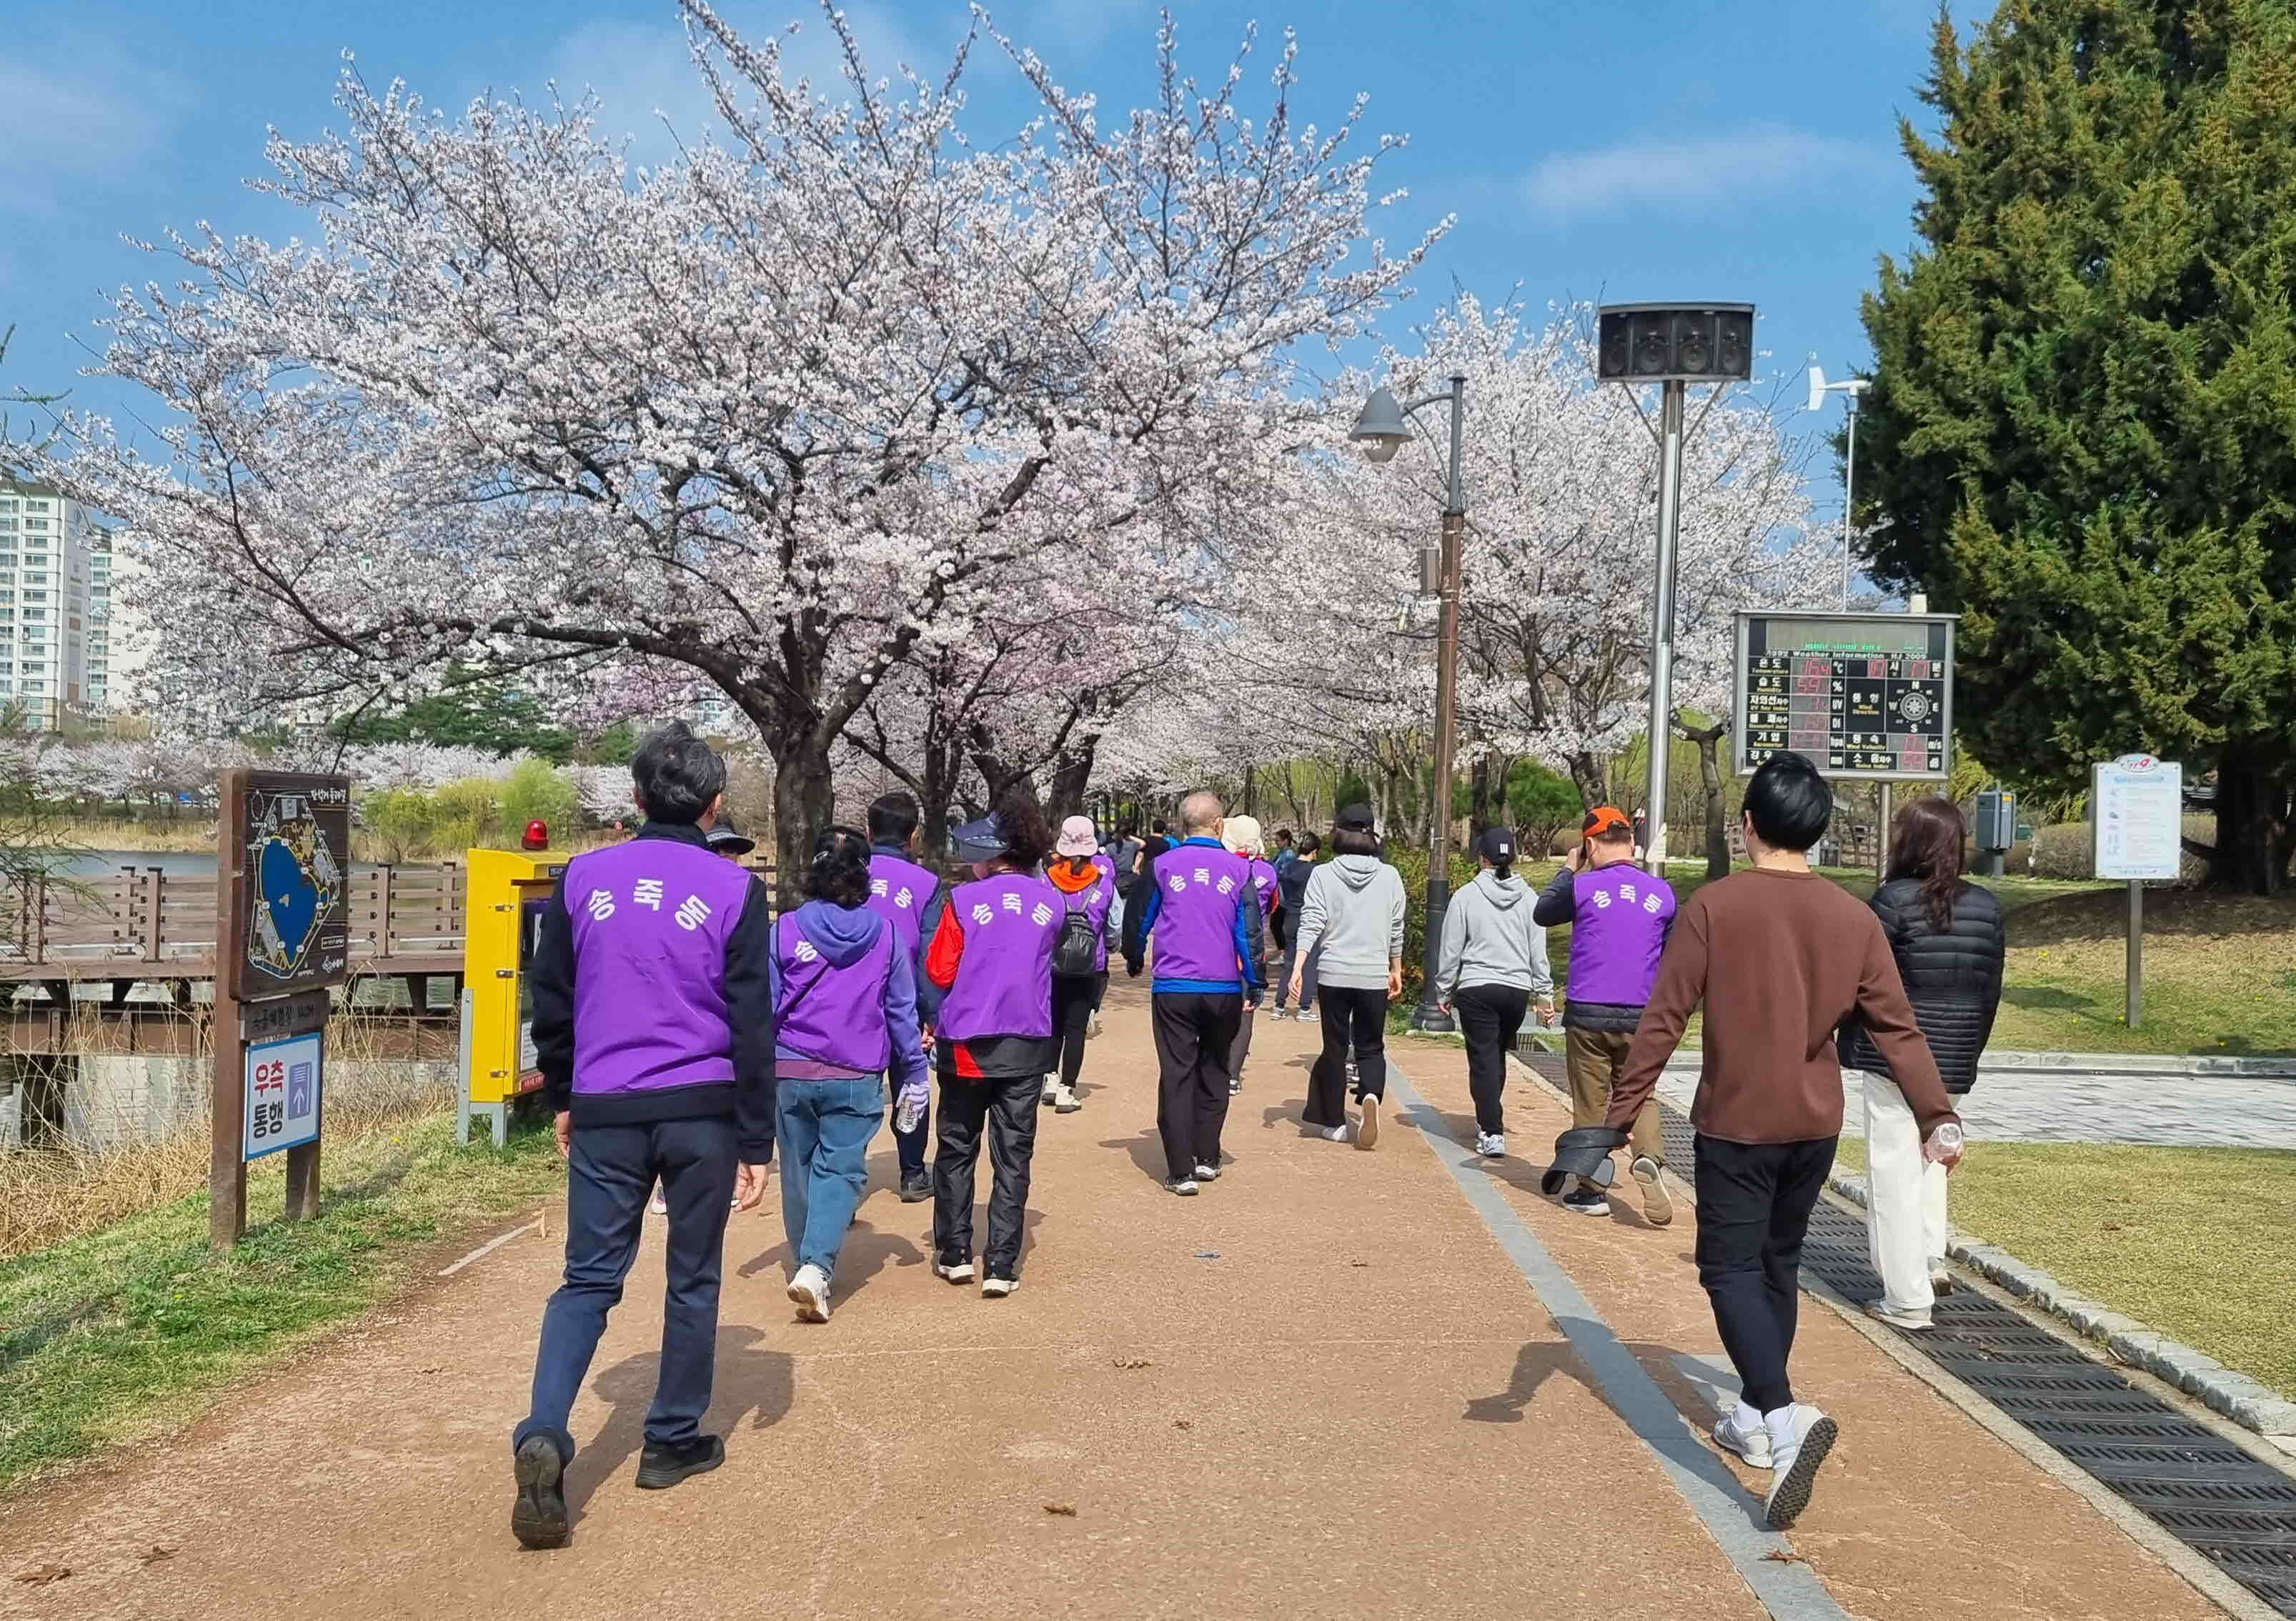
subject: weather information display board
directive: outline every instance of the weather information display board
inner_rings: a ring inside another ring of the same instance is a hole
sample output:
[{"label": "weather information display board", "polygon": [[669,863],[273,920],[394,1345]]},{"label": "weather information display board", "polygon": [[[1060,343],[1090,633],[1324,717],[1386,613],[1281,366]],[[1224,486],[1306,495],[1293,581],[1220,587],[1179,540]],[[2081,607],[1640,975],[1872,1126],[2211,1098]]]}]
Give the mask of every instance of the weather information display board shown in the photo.
[{"label": "weather information display board", "polygon": [[1741,613],[1735,617],[1735,769],[1747,775],[1775,753],[1788,749],[1813,760],[1830,778],[1885,780],[1943,780],[1950,775],[1955,615],[1873,613]]}]

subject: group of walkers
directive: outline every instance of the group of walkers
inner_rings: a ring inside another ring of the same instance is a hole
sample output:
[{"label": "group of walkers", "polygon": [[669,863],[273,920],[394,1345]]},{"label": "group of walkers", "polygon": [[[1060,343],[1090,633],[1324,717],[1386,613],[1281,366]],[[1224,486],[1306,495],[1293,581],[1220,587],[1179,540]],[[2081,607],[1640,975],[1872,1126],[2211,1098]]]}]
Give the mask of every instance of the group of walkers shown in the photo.
[{"label": "group of walkers", "polygon": [[[968,877],[948,884],[915,856],[916,802],[891,794],[869,807],[867,832],[832,826],[813,839],[800,905],[776,917],[759,881],[712,848],[726,781],[723,761],[681,724],[649,735],[633,762],[644,826],[631,841],[573,858],[545,913],[531,976],[536,1046],[569,1175],[565,1280],[545,1311],[529,1417],[514,1431],[514,1534],[529,1547],[565,1541],[569,1412],[637,1248],[650,1192],[668,1213],[664,1347],[636,1484],[658,1490],[718,1466],[723,1442],[699,1428],[709,1400],[727,1216],[758,1205],[778,1148],[791,1298],[801,1321],[828,1321],[840,1252],[868,1186],[867,1149],[891,1115],[899,1197],[932,1203],[932,1273],[997,1299],[1016,1291],[1039,1114],[1075,1112],[1086,1041],[1097,1033],[1112,950],[1149,987],[1165,1187],[1193,1197],[1226,1171],[1222,1133],[1270,984],[1277,1016],[1322,1021],[1301,1124],[1310,1135],[1372,1151],[1380,1141],[1389,1008],[1402,991],[1406,891],[1365,804],[1341,808],[1325,841],[1279,829],[1271,860],[1258,823],[1201,792],[1180,802],[1177,827],[1101,842],[1085,817],[1052,834],[1025,788],[951,835]],[[1968,1088],[1999,996],[2002,927],[1991,895],[1960,881],[1961,819],[1949,801],[1918,801],[1900,815],[1897,866],[1869,909],[1810,872],[1805,854],[1831,817],[1831,791],[1807,761],[1778,755],[1750,781],[1743,824],[1753,869],[1706,886],[1686,901],[1635,861],[1636,829],[1615,807],[1590,811],[1568,864],[1534,901],[1507,828],[1477,840],[1478,873],[1445,910],[1435,992],[1464,1033],[1479,1156],[1504,1157],[1505,1057],[1527,1018],[1554,1015],[1546,929],[1571,926],[1564,1029],[1573,1119],[1542,1186],[1572,1213],[1608,1216],[1614,1152],[1623,1147],[1652,1226],[1673,1218],[1653,1087],[1693,1008],[1706,1020],[1694,1139],[1698,1267],[1743,1395],[1714,1430],[1718,1444],[1773,1474],[1772,1522],[1791,1523],[1837,1432],[1788,1382],[1800,1240],[1842,1124],[1839,1064],[1865,1071],[1882,1317],[1920,1330],[1944,1278],[1944,1176],[1961,1149],[1949,1090]],[[992,1164],[986,1233],[976,1251],[972,1207],[984,1137]]]}]

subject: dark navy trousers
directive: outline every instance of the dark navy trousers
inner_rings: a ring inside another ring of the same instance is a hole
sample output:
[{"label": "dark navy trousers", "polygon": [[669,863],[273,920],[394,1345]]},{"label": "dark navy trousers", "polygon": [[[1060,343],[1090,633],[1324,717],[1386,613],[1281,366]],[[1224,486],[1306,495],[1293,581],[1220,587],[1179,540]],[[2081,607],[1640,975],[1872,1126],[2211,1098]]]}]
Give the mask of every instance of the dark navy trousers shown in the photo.
[{"label": "dark navy trousers", "polygon": [[638,1248],[651,1190],[659,1180],[668,1208],[664,1325],[656,1395],[644,1428],[647,1444],[674,1445],[695,1440],[712,1395],[724,1239],[739,1162],[736,1124],[732,1118],[689,1118],[633,1124],[576,1125],[570,1152],[564,1280],[545,1310],[528,1417],[513,1432],[512,1449],[537,1433],[551,1436],[564,1460],[574,1454],[568,1417]]}]

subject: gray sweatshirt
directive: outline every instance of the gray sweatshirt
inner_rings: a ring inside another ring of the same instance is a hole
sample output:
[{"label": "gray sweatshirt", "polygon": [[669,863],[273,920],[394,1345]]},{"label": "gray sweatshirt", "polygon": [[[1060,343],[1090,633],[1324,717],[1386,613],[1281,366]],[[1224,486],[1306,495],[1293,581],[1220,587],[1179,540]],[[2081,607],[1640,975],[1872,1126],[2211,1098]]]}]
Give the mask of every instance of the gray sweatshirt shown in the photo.
[{"label": "gray sweatshirt", "polygon": [[1400,876],[1393,867],[1372,855],[1343,855],[1317,864],[1305,892],[1298,937],[1298,956],[1304,962],[1321,947],[1315,971],[1319,986],[1355,989],[1386,989],[1390,959],[1399,959],[1403,947],[1406,893]]},{"label": "gray sweatshirt", "polygon": [[1499,985],[1529,991],[1540,1000],[1552,996],[1553,982],[1544,929],[1534,920],[1530,887],[1518,876],[1501,877],[1485,868],[1468,886],[1452,897],[1445,911],[1437,983],[1447,1001],[1464,985]]}]

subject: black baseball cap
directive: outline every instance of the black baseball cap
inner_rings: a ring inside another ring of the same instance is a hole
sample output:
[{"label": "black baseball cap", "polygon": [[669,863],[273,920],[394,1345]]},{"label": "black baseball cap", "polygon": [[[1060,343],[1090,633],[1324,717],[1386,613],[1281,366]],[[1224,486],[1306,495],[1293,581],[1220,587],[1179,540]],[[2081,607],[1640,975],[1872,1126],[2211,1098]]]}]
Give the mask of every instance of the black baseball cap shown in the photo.
[{"label": "black baseball cap", "polygon": [[1359,802],[1341,809],[1334,817],[1334,825],[1338,827],[1370,831],[1375,830],[1375,812],[1370,804]]},{"label": "black baseball cap", "polygon": [[1518,852],[1517,841],[1513,831],[1505,827],[1495,826],[1485,830],[1477,840],[1476,848],[1479,854],[1495,864],[1510,863],[1516,859]]}]

